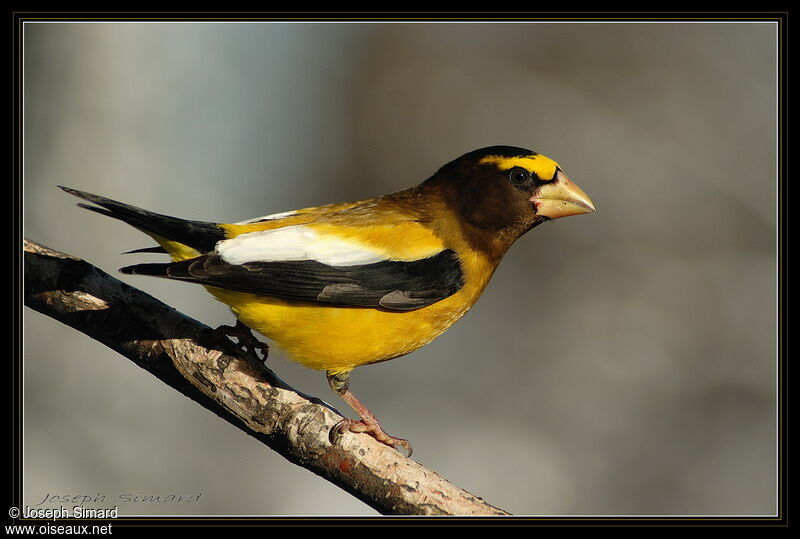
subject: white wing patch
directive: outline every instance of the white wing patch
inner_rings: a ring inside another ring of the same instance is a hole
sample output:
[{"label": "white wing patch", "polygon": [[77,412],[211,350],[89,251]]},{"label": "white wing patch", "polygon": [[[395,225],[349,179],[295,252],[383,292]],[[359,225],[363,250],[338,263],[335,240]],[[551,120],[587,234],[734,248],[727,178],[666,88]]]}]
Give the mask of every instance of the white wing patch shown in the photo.
[{"label": "white wing patch", "polygon": [[388,258],[380,251],[353,240],[339,238],[331,235],[322,235],[303,225],[295,225],[277,229],[242,234],[234,238],[217,242],[216,251],[225,262],[238,265],[250,262],[263,262],[313,260],[332,266],[351,266],[380,262]]},{"label": "white wing patch", "polygon": [[288,211],[268,215],[267,216],[257,217],[238,222],[233,224],[241,225],[249,224],[261,221],[269,220],[273,220],[291,216],[296,214],[296,211]]}]

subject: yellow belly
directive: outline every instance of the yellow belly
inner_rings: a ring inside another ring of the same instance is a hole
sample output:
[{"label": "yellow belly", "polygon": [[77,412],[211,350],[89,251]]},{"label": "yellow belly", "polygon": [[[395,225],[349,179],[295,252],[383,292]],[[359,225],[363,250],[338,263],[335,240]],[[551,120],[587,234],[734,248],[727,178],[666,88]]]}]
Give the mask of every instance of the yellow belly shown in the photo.
[{"label": "yellow belly", "polygon": [[309,368],[337,372],[348,371],[358,366],[394,358],[407,354],[425,345],[447,329],[470,309],[475,300],[467,301],[463,290],[451,297],[425,308],[408,312],[398,312],[368,308],[323,306],[306,302],[289,301],[208,287],[209,291],[219,300],[229,305],[234,313],[245,325],[269,338],[293,360]]}]

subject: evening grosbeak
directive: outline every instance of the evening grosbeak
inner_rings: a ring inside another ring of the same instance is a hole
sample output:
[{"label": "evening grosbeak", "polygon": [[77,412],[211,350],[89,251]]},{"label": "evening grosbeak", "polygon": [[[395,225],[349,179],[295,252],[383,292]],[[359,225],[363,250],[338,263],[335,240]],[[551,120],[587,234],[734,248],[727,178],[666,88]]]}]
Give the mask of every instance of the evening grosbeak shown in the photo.
[{"label": "evening grosbeak", "polygon": [[344,432],[367,432],[385,444],[411,451],[408,441],[385,434],[376,418],[349,390],[349,374],[354,368],[403,356],[429,343],[456,322],[475,304],[507,250],[518,237],[547,220],[596,211],[588,196],[565,176],[557,162],[525,148],[494,146],[470,152],[450,162],[418,186],[369,200],[300,209],[229,224],[186,220],[159,214],[66,187],[61,188],[98,206],[80,206],[126,222],[152,237],[161,246],[133,252],[165,252],[172,256],[172,263],[140,264],[121,268],[122,273],[148,275],[201,284],[216,298],[229,306],[238,320],[235,335],[241,338],[250,328],[274,341],[291,359],[307,367],[325,371],[330,385],[360,416],[360,420],[344,419],[331,431],[334,442]]}]

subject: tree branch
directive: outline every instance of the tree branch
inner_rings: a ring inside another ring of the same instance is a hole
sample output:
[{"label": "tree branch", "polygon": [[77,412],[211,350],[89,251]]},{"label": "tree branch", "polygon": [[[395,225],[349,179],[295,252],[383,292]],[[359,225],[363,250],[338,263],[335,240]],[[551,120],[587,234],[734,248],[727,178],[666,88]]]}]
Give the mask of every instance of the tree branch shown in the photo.
[{"label": "tree branch", "polygon": [[384,514],[471,515],[504,515],[509,514],[448,482],[437,474],[366,435],[346,434],[336,446],[329,443],[328,432],[342,418],[323,402],[298,393],[282,381],[263,365],[241,353],[234,345],[210,348],[200,345],[209,328],[142,292],[114,278],[85,261],[52,250],[26,239],[24,243],[24,301],[27,306],[70,326],[115,350],[172,387],[260,441],[292,462],[309,470],[340,487]]}]

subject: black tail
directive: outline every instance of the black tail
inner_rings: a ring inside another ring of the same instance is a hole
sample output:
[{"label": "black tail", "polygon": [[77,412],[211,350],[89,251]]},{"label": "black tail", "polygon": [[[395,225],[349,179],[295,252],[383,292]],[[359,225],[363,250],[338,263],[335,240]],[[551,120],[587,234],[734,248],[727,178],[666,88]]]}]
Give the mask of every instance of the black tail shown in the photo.
[{"label": "black tail", "polygon": [[195,277],[189,273],[190,266],[199,260],[205,260],[206,256],[197,258],[168,263],[148,263],[138,264],[121,268],[119,271],[124,274],[139,275],[168,278],[183,280],[187,280],[191,282],[198,282]]},{"label": "black tail", "polygon": [[168,252],[162,247],[158,246],[143,248],[127,251],[121,254],[129,254],[150,253],[159,253],[163,254]]},{"label": "black tail", "polygon": [[153,233],[170,240],[175,241],[193,248],[203,253],[212,251],[218,241],[225,239],[224,230],[215,223],[186,220],[152,212],[93,194],[61,186],[58,186],[68,193],[93,203],[101,207],[91,206],[80,203],[80,207],[123,221],[143,231]]},{"label": "black tail", "polygon": [[124,267],[119,269],[120,273],[135,275],[143,275],[168,278],[168,268],[173,265],[169,263],[158,264],[160,263],[149,263],[145,264],[138,264]]}]

